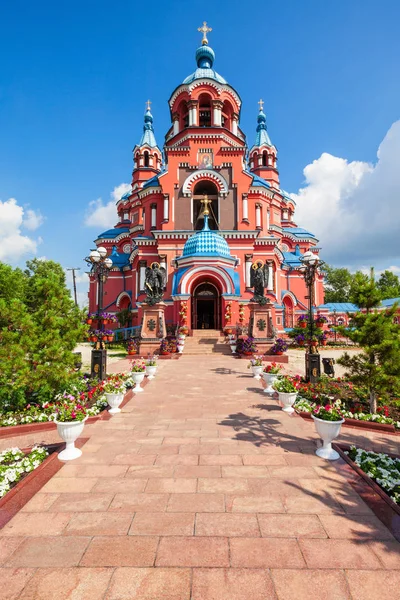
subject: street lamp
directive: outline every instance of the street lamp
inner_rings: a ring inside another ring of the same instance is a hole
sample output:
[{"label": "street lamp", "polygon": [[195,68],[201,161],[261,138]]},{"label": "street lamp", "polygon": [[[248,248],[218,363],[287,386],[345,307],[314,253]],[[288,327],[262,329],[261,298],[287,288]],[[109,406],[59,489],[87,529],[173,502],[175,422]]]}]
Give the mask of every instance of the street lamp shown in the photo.
[{"label": "street lamp", "polygon": [[305,356],[305,362],[306,380],[314,384],[320,378],[321,370],[320,357],[317,346],[312,346],[312,340],[314,328],[313,307],[313,292],[316,275],[318,270],[324,263],[318,256],[309,250],[300,257],[300,261],[304,264],[300,269],[303,275],[308,291],[308,310],[309,330],[308,349]]},{"label": "street lamp", "polygon": [[[106,248],[102,247],[98,247],[90,252],[89,256],[84,259],[91,267],[90,273],[94,275],[98,282],[97,316],[100,332],[103,331],[104,325],[101,319],[101,313],[103,309],[103,302],[104,284],[108,278],[109,272],[112,266],[112,260],[108,257]],[[104,337],[100,334],[100,341],[96,342],[96,347],[92,350],[91,363],[91,377],[97,377],[101,380],[105,378],[106,372],[106,349],[104,341]]]}]

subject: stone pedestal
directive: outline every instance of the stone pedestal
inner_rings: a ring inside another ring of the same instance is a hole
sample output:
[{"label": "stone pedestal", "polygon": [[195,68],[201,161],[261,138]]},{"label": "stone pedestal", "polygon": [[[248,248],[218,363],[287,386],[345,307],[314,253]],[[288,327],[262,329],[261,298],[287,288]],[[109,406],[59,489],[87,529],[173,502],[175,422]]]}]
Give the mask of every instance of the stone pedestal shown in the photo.
[{"label": "stone pedestal", "polygon": [[164,312],[166,306],[163,301],[152,306],[143,304],[143,319],[140,336],[141,336],[139,351],[139,356],[146,356],[149,354],[154,354],[157,350],[158,352],[161,341],[166,335],[166,329]]},{"label": "stone pedestal", "polygon": [[254,338],[259,353],[266,353],[272,345],[274,341],[272,327],[272,317],[271,319],[272,306],[269,300],[266,304],[262,305],[256,302],[251,302],[248,304],[250,311],[250,320],[249,335]]}]

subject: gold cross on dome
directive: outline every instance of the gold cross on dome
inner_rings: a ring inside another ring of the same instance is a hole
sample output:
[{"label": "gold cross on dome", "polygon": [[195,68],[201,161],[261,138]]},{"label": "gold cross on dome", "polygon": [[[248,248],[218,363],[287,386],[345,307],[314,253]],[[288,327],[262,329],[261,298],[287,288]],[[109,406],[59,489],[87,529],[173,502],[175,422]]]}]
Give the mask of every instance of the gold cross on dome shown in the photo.
[{"label": "gold cross on dome", "polygon": [[264,102],[261,98],[258,103],[260,108],[260,113],[263,109]]},{"label": "gold cross on dome", "polygon": [[206,193],[203,197],[202,201],[201,199],[201,203],[203,206],[203,215],[209,215],[209,211],[208,207],[212,202],[213,201],[209,200],[207,195]]},{"label": "gold cross on dome", "polygon": [[212,31],[212,28],[210,28],[207,26],[207,22],[203,21],[203,26],[199,28],[198,29],[199,32],[203,33],[202,44],[202,45],[206,45],[208,44],[207,33]]},{"label": "gold cross on dome", "polygon": [[146,110],[149,111],[150,111],[150,106],[152,102],[149,100],[147,100],[146,105]]}]

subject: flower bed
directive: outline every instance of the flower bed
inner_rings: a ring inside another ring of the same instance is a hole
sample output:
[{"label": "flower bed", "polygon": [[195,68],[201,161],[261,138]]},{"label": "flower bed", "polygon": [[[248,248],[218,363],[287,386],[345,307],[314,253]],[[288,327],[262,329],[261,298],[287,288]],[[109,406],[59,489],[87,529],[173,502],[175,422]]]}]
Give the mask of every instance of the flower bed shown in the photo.
[{"label": "flower bed", "polygon": [[[353,426],[361,426],[365,423],[367,425],[373,425],[378,424],[385,427],[376,428],[384,431],[391,432],[400,431],[400,422],[392,419],[381,414],[361,413],[354,413],[343,408],[340,400],[333,403],[340,411],[345,419],[344,425]],[[294,406],[295,410],[302,416],[308,415],[311,419],[311,415],[318,405],[318,402],[310,402],[309,400],[299,397]]]},{"label": "flower bed", "polygon": [[0,498],[2,498],[24,475],[33,471],[42,463],[49,454],[46,448],[35,446],[28,455],[16,447],[6,449],[0,453]]},{"label": "flower bed", "polygon": [[400,458],[393,458],[386,454],[382,453],[368,452],[353,446],[346,453],[353,462],[370,478],[377,483],[382,490],[390,497],[393,502],[400,506]]}]

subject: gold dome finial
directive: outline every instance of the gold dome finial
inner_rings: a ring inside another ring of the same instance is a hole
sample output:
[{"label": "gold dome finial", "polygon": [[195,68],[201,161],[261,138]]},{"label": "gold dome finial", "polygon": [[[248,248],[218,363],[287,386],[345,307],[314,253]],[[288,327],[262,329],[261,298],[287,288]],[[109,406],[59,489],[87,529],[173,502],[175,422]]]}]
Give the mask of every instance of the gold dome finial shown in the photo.
[{"label": "gold dome finial", "polygon": [[212,31],[212,28],[211,28],[207,26],[207,22],[204,21],[202,27],[198,28],[198,31],[202,33],[203,35],[202,41],[202,45],[208,45],[207,33]]},{"label": "gold dome finial", "polygon": [[260,112],[264,111],[263,110],[264,101],[261,99],[258,101],[259,107]]}]

